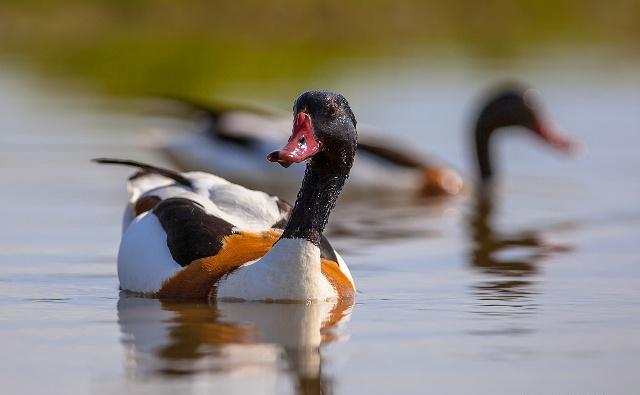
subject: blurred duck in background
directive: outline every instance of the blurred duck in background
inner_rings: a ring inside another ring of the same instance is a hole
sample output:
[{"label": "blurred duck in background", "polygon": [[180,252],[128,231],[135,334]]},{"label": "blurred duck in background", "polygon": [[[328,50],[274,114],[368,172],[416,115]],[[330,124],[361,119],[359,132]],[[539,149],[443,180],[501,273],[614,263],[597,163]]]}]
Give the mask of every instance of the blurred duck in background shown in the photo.
[{"label": "blurred duck in background", "polygon": [[565,244],[560,244],[546,241],[544,235],[545,231],[557,230],[573,225],[568,223],[551,224],[545,227],[529,227],[522,229],[507,231],[496,226],[496,203],[488,189],[479,188],[475,195],[467,219],[467,228],[469,240],[468,261],[471,268],[484,276],[473,287],[473,292],[478,300],[476,307],[479,312],[492,315],[501,314],[517,314],[535,309],[535,302],[532,297],[535,292],[533,278],[540,273],[542,264],[550,255],[572,251],[572,246]]},{"label": "blurred duck in background", "polygon": [[479,183],[484,186],[489,185],[493,181],[495,172],[493,147],[494,136],[500,131],[519,130],[504,128],[517,127],[534,135],[548,146],[566,154],[573,154],[577,147],[577,143],[563,133],[556,123],[550,119],[542,108],[538,92],[521,84],[510,84],[501,86],[488,95],[488,99],[483,103],[476,119],[473,134],[472,144],[475,155]]},{"label": "blurred duck in background", "polygon": [[[233,105],[226,103],[207,103],[187,98],[167,97],[198,125],[195,132],[185,133],[168,133],[156,130],[155,137],[164,153],[182,169],[212,171],[228,179],[277,194],[294,184],[304,169],[298,169],[298,174],[285,172],[281,169],[270,166],[261,160],[264,154],[273,150],[281,139],[290,133],[290,124],[282,113],[261,106]],[[425,196],[448,196],[460,194],[463,189],[463,180],[457,171],[410,148],[408,143],[401,145],[381,136],[380,132],[367,125],[359,127],[357,156],[345,192],[364,192],[377,190],[415,192]],[[494,170],[491,143],[496,131],[505,127],[518,126],[528,130],[551,146],[565,152],[573,151],[574,142],[562,135],[556,125],[545,117],[535,91],[520,84],[500,85],[488,95],[478,113],[473,132],[476,161],[481,181],[487,182],[493,178]]]},{"label": "blurred duck in background", "polygon": [[[208,103],[186,98],[170,97],[172,103],[180,106],[181,113],[191,117],[197,125],[194,133],[172,133],[164,131],[154,131],[154,136],[162,151],[179,167],[185,170],[201,170],[212,171],[228,179],[273,193],[280,193],[284,190],[291,190],[305,169],[300,168],[292,172],[270,166],[261,160],[265,154],[274,150],[283,137],[289,135],[291,127],[285,114],[265,107],[242,105],[232,105],[228,103]],[[456,195],[462,191],[462,178],[455,170],[407,147],[393,142],[380,136],[380,132],[370,126],[358,125],[357,157],[345,189],[346,193],[396,190],[418,192],[428,196]]]},{"label": "blurred duck in background", "polygon": [[542,140],[545,144],[566,154],[572,154],[577,148],[577,143],[563,134],[555,124],[545,116],[540,106],[537,92],[523,86],[512,85],[496,91],[478,114],[471,144],[476,157],[478,185],[475,189],[467,226],[470,240],[469,259],[470,267],[487,276],[474,286],[474,293],[478,299],[477,307],[483,314],[518,314],[535,308],[535,303],[530,296],[534,293],[531,277],[538,274],[540,264],[550,254],[571,251],[570,246],[546,242],[543,236],[544,229],[529,228],[518,231],[505,232],[495,228],[494,222],[496,211],[493,185],[496,172],[492,152],[492,142],[497,131],[510,126],[520,126]]}]

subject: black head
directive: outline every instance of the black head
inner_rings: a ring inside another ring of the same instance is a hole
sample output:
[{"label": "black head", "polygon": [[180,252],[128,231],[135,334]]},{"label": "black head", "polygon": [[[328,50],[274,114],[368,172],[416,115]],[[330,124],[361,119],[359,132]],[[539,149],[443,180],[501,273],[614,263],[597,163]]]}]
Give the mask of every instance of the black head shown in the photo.
[{"label": "black head", "polygon": [[489,141],[495,130],[503,127],[516,126],[522,127],[538,137],[548,145],[566,153],[574,152],[575,143],[560,132],[555,124],[546,118],[539,102],[537,93],[532,89],[519,85],[503,86],[491,95],[478,115],[474,134],[476,158],[480,177],[483,182],[492,178],[493,170],[491,153]]},{"label": "black head", "polygon": [[347,179],[354,159],[357,145],[356,121],[347,101],[342,95],[324,91],[309,91],[297,98],[293,107],[294,121],[292,134],[287,143],[281,150],[270,153],[267,158],[285,167],[309,159],[302,184],[288,222],[280,238],[304,239],[320,247],[322,233],[327,223],[328,218]]},{"label": "black head", "polygon": [[503,127],[518,126],[524,128],[539,137],[547,144],[562,151],[571,151],[574,146],[573,142],[562,134],[554,123],[548,120],[540,103],[539,94],[534,90],[525,86],[513,84],[514,85],[503,86],[491,95],[480,112],[477,121],[476,131],[486,138],[493,131]]},{"label": "black head", "polygon": [[349,169],[355,153],[357,142],[356,119],[347,101],[341,94],[324,91],[307,91],[297,98],[293,105],[294,122],[292,134],[288,142],[281,150],[272,152],[268,157],[269,161],[277,162],[286,167],[313,157],[313,162],[326,161],[336,164],[348,164]]},{"label": "black head", "polygon": [[482,123],[484,127],[494,129],[510,126],[521,126],[525,128],[532,129],[536,127],[541,109],[533,96],[533,91],[521,86],[505,86],[491,94],[479,114],[478,123]]}]

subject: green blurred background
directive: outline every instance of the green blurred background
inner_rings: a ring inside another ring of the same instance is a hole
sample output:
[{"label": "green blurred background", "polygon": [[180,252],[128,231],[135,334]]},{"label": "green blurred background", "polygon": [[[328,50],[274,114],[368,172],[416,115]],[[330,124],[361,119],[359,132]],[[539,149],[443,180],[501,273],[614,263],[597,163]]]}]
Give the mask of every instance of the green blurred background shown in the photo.
[{"label": "green blurred background", "polygon": [[[231,90],[236,86],[282,80],[315,80],[339,61],[427,57],[432,59],[457,58],[513,60],[544,50],[554,49],[558,53],[597,49],[616,59],[635,59],[640,53],[640,0],[597,1],[546,0],[530,1],[491,0],[482,2],[468,1],[396,1],[386,0],[350,1],[334,0],[309,2],[288,0],[266,1],[252,0],[215,1],[127,0],[3,0],[0,4],[0,54],[6,63],[27,64],[38,72],[90,83],[91,88],[111,94],[128,96],[161,93],[208,95]],[[288,97],[295,92],[281,92]]]}]

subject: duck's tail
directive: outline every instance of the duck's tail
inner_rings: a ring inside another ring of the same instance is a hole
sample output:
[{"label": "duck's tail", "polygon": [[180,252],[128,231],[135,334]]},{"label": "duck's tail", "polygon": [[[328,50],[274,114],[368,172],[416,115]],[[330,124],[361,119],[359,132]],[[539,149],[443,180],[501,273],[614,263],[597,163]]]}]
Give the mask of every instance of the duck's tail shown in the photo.
[{"label": "duck's tail", "polygon": [[[171,179],[182,185],[193,188],[193,182],[178,172],[131,160],[108,158],[96,158],[91,161],[101,164],[108,164],[129,166],[136,167],[147,173],[154,173]],[[138,174],[133,176],[134,178],[140,175]]]}]

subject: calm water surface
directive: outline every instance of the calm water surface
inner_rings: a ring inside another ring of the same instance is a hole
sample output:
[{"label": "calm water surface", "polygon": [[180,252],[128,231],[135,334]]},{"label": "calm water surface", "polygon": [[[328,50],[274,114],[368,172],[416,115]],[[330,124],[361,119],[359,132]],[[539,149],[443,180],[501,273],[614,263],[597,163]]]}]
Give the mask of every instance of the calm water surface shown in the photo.
[{"label": "calm water surface", "polygon": [[[425,202],[406,195],[344,198],[331,218],[329,232],[336,247],[344,252],[360,290],[355,306],[291,305],[228,302],[215,306],[137,298],[119,294],[115,263],[128,170],[95,166],[87,161],[96,156],[130,157],[167,164],[148,144],[146,129],[166,124],[166,120],[125,114],[102,100],[62,94],[42,86],[42,81],[14,73],[0,74],[0,214],[0,377],[4,393],[305,393],[635,394],[640,386],[640,161],[640,77],[630,71],[527,65],[507,72],[527,79],[542,90],[550,114],[585,145],[581,156],[574,160],[563,159],[524,138],[510,137],[499,141],[503,178],[492,199],[481,199],[470,192],[457,199]],[[431,73],[406,64],[400,72],[381,67],[371,75],[345,72],[319,79],[319,84],[345,92],[360,120],[382,126],[387,132],[448,161],[470,175],[465,145],[472,98],[499,74],[489,69],[454,68]],[[265,91],[240,93],[256,98],[271,98]]]}]

